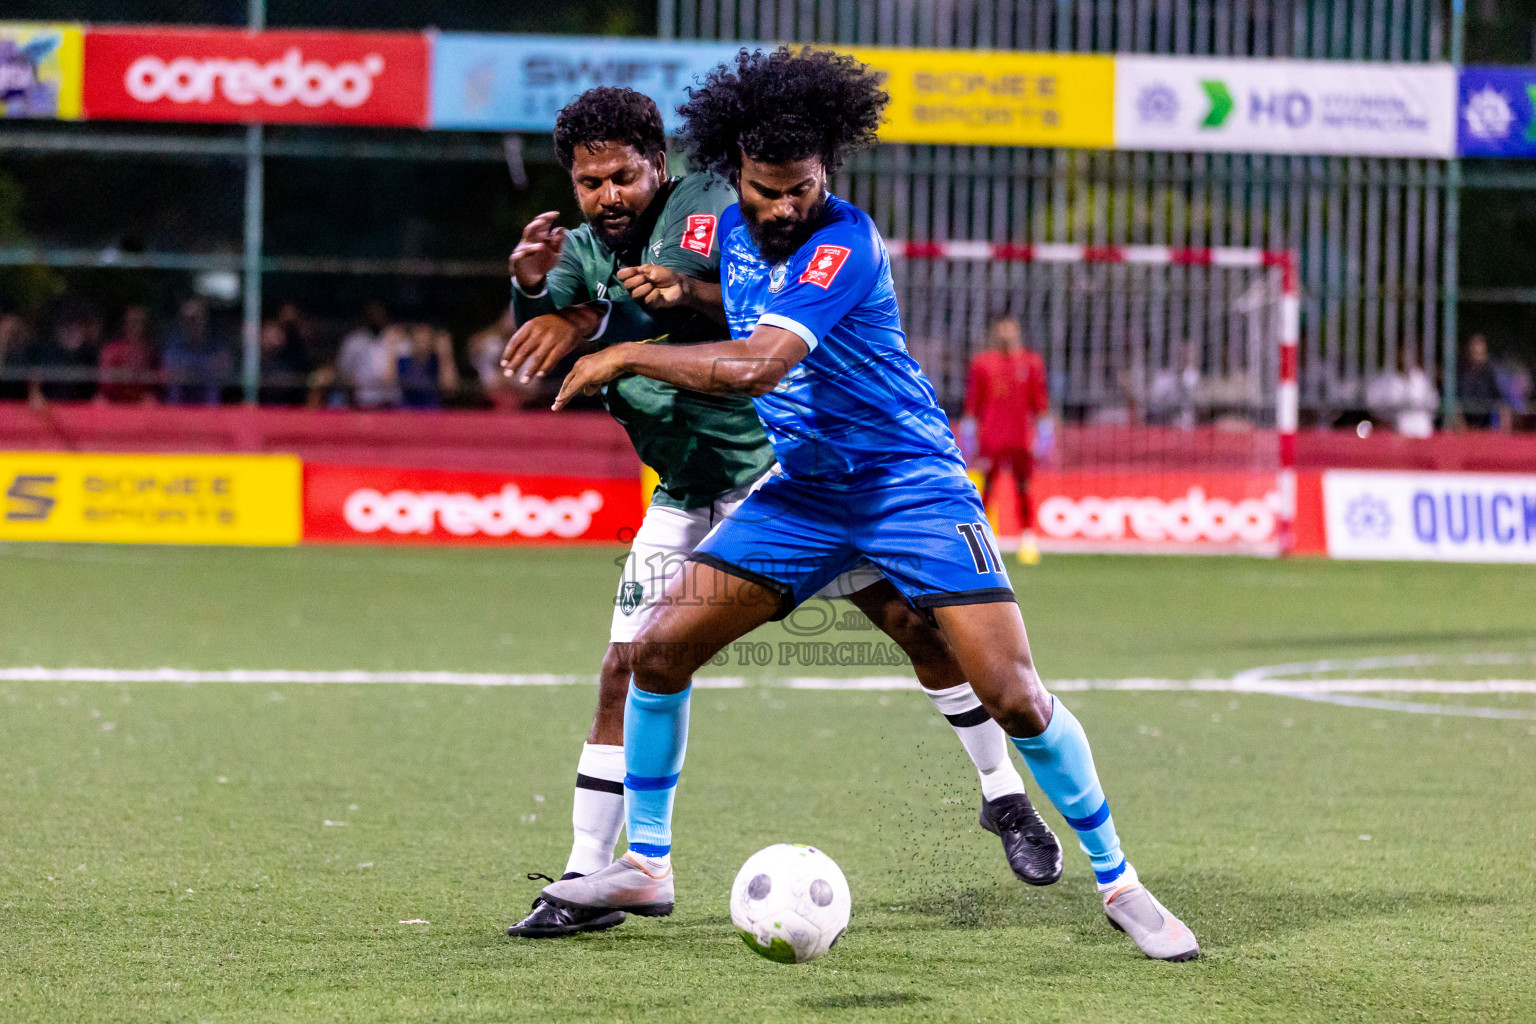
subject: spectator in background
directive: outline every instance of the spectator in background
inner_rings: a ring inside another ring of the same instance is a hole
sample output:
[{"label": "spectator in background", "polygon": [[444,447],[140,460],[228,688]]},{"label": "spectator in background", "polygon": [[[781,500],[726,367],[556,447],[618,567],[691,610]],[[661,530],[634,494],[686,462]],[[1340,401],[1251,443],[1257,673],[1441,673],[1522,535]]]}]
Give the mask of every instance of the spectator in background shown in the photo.
[{"label": "spectator in background", "polygon": [[1051,425],[1046,370],[1041,356],[1025,347],[1020,322],[1007,314],[993,317],[988,327],[988,350],[977,355],[971,364],[967,382],[962,438],[973,438],[986,476],[984,501],[991,502],[996,498],[996,486],[1005,467],[1012,473],[1023,532],[1017,557],[1022,564],[1036,564],[1040,557],[1035,537],[1033,509],[1029,488],[1038,443],[1042,455],[1050,445]]},{"label": "spectator in background", "polygon": [[515,331],[517,325],[513,311],[509,306],[495,322],[470,337],[467,346],[467,354],[485,395],[495,409],[502,410],[515,410],[536,404],[540,401],[541,382],[533,381],[526,385],[519,383],[517,379],[504,376],[500,363],[507,341]]},{"label": "spectator in background", "polygon": [[95,394],[101,322],[93,310],[82,304],[70,304],[61,309],[47,341],[37,348],[31,361],[32,371],[28,398],[36,406],[48,401],[82,401],[90,399]]},{"label": "spectator in background", "polygon": [[103,401],[128,404],[153,401],[156,354],[150,339],[148,309],[142,305],[133,305],[124,310],[119,333],[102,350],[99,358],[100,386],[98,397]]},{"label": "spectator in background", "polygon": [[277,318],[263,325],[260,337],[262,386],[259,399],[263,404],[298,405],[306,403],[310,385],[310,377],[315,368],[312,352],[312,332],[298,305],[290,302],[280,307]]},{"label": "spectator in background", "polygon": [[216,405],[220,403],[222,390],[234,371],[231,353],[211,329],[208,308],[202,299],[194,298],[182,302],[175,322],[165,336],[163,361],[166,383],[166,401],[172,405],[187,404]]},{"label": "spectator in background", "polygon": [[0,399],[12,399],[25,397],[26,387],[20,374],[29,357],[32,340],[31,324],[23,317],[13,312],[0,314]]},{"label": "spectator in background", "polygon": [[1391,424],[1399,435],[1415,438],[1427,438],[1433,434],[1434,416],[1439,403],[1438,392],[1427,374],[1419,365],[1411,346],[1404,346],[1394,361],[1367,382],[1365,393],[1366,405],[1373,419]]},{"label": "spectator in background", "polygon": [[402,407],[417,409],[436,409],[442,407],[444,397],[458,391],[458,378],[451,338],[448,332],[423,323],[412,325],[395,340],[395,375]]},{"label": "spectator in background", "polygon": [[1492,361],[1485,335],[1475,334],[1468,340],[1466,358],[1458,373],[1457,393],[1464,424],[1472,429],[1507,429],[1511,417]]},{"label": "spectator in background", "polygon": [[350,393],[353,404],[364,409],[395,406],[400,402],[394,339],[390,334],[388,313],[382,302],[372,301],[363,310],[363,323],[344,338],[337,358],[336,375],[340,382]]}]

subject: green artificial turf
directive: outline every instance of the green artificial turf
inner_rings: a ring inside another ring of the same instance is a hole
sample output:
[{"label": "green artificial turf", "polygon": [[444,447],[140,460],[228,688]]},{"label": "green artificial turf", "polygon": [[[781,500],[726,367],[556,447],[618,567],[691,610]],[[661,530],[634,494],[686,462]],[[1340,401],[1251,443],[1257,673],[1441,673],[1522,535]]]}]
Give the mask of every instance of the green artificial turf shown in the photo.
[{"label": "green artificial turf", "polygon": [[[522,872],[559,873],[569,841],[570,782],[595,691],[586,687],[0,683],[0,1021],[87,1021],[1255,1021],[1536,1021],[1536,721],[1410,714],[1232,693],[1081,692],[1066,697],[1089,732],[1123,839],[1145,882],[1202,937],[1204,957],[1186,966],[1148,962],[1102,919],[1082,853],[1069,848],[1067,879],[1040,891],[1011,880],[995,839],[975,825],[976,779],[949,729],[916,692],[795,691],[751,681],[742,689],[699,690],[677,812],[678,913],[564,943],[506,939],[538,888]],[[0,665],[594,673],[611,611],[615,551],[212,550],[0,546]],[[1397,654],[1536,654],[1536,573],[1520,568],[1192,559],[1054,558],[1015,576],[1043,670],[1053,678],[1212,677],[1282,662]],[[773,965],[743,948],[726,914],[729,881],[748,854],[776,840],[814,843],[840,861],[854,892],[853,924],[834,952],[810,966]],[[727,667],[719,672],[756,676],[901,673],[900,667]],[[1414,700],[1531,710],[1529,697],[1415,695]],[[1441,674],[1531,678],[1530,664]]]}]

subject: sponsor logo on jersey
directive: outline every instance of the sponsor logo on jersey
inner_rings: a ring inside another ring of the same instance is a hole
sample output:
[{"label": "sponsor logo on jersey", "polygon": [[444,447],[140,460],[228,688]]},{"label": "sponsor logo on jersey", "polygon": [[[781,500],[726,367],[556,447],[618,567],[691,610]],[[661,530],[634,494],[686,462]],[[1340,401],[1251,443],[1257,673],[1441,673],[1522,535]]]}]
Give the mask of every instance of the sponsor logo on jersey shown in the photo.
[{"label": "sponsor logo on jersey", "polygon": [[630,615],[637,609],[643,600],[644,592],[642,584],[635,582],[627,582],[621,585],[619,596],[619,605],[621,612],[625,615]]},{"label": "sponsor logo on jersey", "polygon": [[686,226],[681,241],[682,248],[707,256],[712,251],[716,228],[716,216],[708,214],[694,214],[687,217]]},{"label": "sponsor logo on jersey", "polygon": [[818,246],[805,270],[798,279],[800,283],[810,283],[827,290],[852,252],[849,248],[837,245],[823,244]]}]

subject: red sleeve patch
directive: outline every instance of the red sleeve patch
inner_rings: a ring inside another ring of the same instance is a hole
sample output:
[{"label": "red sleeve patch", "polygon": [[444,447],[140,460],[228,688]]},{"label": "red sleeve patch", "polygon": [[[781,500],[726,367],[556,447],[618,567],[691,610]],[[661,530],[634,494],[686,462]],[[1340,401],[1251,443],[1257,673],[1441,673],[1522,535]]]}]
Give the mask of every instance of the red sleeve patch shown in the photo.
[{"label": "red sleeve patch", "polygon": [[805,270],[798,279],[800,283],[810,283],[827,290],[851,253],[849,248],[837,245],[823,244],[818,246]]},{"label": "red sleeve patch", "polygon": [[716,229],[716,216],[708,214],[694,214],[687,217],[686,226],[680,243],[682,248],[707,256],[712,250]]}]

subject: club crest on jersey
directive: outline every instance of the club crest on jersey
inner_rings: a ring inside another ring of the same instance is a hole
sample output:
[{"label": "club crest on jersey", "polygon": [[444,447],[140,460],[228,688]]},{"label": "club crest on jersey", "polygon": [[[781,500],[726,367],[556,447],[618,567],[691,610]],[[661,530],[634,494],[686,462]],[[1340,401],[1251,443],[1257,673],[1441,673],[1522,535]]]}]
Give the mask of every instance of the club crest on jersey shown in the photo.
[{"label": "club crest on jersey", "polygon": [[768,289],[770,293],[776,293],[782,289],[787,277],[787,265],[781,264],[770,270]]},{"label": "club crest on jersey", "polygon": [[712,251],[716,227],[716,219],[714,215],[706,214],[694,214],[687,217],[686,226],[680,243],[683,248],[706,256]]},{"label": "club crest on jersey", "polygon": [[640,605],[644,595],[642,583],[634,582],[626,582],[620,587],[619,604],[621,612],[625,615],[633,613]]},{"label": "club crest on jersey", "polygon": [[799,282],[813,284],[825,289],[829,288],[834,279],[851,253],[849,248],[837,245],[823,244],[818,246],[806,268],[799,278]]}]

